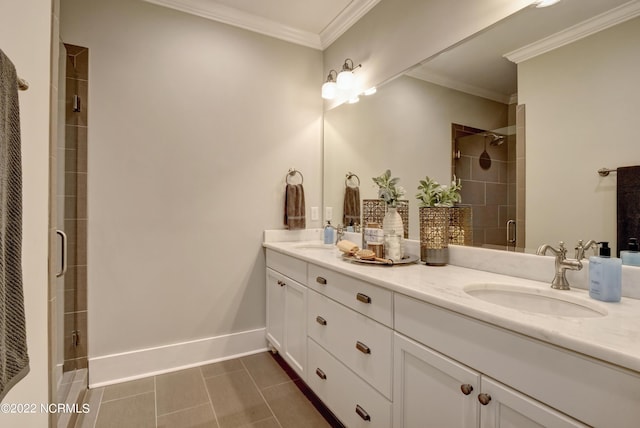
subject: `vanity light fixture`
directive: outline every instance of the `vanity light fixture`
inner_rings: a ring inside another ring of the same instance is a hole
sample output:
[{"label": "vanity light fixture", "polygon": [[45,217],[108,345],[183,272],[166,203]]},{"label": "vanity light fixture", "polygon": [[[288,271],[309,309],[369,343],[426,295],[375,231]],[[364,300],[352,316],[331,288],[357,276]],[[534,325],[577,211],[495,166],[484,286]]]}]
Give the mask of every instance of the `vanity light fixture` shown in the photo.
[{"label": "vanity light fixture", "polygon": [[322,87],[322,98],[330,100],[336,97],[338,90],[337,85],[333,76],[335,74],[337,77],[337,71],[332,69],[329,73],[325,82]]},{"label": "vanity light fixture", "polygon": [[353,73],[354,69],[361,67],[361,64],[354,67],[354,63],[351,59],[347,58],[344,63],[340,72],[337,77],[337,85],[339,89],[346,90],[350,90],[354,87],[356,83],[356,79]]},{"label": "vanity light fixture", "polygon": [[542,8],[546,7],[551,6],[561,1],[562,0],[538,0],[535,2],[536,8]]},{"label": "vanity light fixture", "polygon": [[376,93],[377,92],[377,88],[374,86],[364,91],[363,94],[366,96],[372,95]]}]

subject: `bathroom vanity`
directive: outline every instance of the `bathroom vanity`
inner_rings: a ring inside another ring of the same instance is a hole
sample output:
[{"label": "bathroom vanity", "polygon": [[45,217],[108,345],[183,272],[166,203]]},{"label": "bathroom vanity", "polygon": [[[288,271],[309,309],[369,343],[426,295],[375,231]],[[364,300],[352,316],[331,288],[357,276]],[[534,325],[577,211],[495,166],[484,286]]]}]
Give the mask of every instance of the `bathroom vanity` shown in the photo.
[{"label": "bathroom vanity", "polygon": [[[640,300],[625,298],[618,305],[592,301],[585,290],[555,291],[545,282],[460,266],[430,267],[420,264],[389,267],[346,262],[335,247],[322,245],[319,241],[270,242],[266,238],[267,290],[267,340],[341,421],[348,427],[410,427],[439,426],[454,427],[535,426],[558,427],[636,427],[640,418]],[[491,300],[473,290],[488,290],[486,294],[527,290],[533,297],[570,304],[537,308],[530,312]],[[553,274],[553,258],[498,252],[505,260],[494,260],[493,266],[520,266],[519,271],[526,272],[528,262]],[[481,258],[489,250],[465,249],[465,257],[478,250]],[[569,313],[572,304],[582,308],[585,312]]]}]

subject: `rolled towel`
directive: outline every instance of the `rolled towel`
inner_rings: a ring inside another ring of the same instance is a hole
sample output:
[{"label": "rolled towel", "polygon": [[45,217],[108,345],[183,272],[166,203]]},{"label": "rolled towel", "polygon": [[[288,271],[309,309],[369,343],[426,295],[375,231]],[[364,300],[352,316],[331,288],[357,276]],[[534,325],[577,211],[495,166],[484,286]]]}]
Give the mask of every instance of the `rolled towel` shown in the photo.
[{"label": "rolled towel", "polygon": [[306,226],[304,189],[302,184],[287,184],[285,192],[284,223],[287,228],[291,230],[300,229],[304,229]]},{"label": "rolled towel", "polygon": [[353,224],[360,224],[360,202],[359,187],[354,187],[348,186],[345,188],[345,192],[343,208],[343,224],[346,226]]},{"label": "rolled towel", "polygon": [[358,246],[354,243],[350,241],[346,240],[342,240],[337,243],[337,245],[338,249],[343,252],[347,254],[353,255],[354,254],[359,250]]}]

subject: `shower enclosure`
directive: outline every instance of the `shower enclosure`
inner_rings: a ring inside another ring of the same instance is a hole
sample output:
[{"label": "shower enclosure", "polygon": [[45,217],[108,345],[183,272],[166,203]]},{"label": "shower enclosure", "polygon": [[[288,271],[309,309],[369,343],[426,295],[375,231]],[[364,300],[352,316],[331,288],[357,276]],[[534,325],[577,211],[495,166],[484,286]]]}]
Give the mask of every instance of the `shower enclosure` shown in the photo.
[{"label": "shower enclosure", "polygon": [[473,214],[473,246],[514,251],[524,247],[524,235],[518,239],[518,232],[524,228],[518,228],[519,200],[518,148],[516,134],[516,126],[507,127],[496,130],[485,130],[457,124],[452,125],[452,140],[453,156],[452,169],[457,178],[462,180],[462,204],[471,206]]}]

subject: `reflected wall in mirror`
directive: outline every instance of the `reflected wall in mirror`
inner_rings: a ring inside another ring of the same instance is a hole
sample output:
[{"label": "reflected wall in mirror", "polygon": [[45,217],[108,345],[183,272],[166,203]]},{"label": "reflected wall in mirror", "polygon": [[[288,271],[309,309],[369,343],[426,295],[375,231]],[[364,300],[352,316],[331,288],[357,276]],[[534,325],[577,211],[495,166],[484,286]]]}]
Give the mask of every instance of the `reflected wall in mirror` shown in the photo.
[{"label": "reflected wall in mirror", "polygon": [[[484,130],[496,130],[508,123],[510,96],[517,92],[518,103],[526,107],[526,136],[522,124],[516,130],[526,137],[526,161],[522,152],[517,155],[517,174],[526,179],[526,197],[524,180],[518,180],[523,209],[517,216],[526,217],[526,233],[517,233],[529,253],[543,243],[556,243],[562,239],[570,246],[579,239],[616,240],[615,177],[601,179],[596,172],[599,168],[640,164],[640,151],[628,127],[639,115],[637,100],[640,96],[640,87],[633,76],[640,75],[640,57],[636,54],[640,39],[639,2],[620,0],[564,0],[556,5],[545,9],[526,8],[467,40],[422,63],[419,67],[380,86],[377,94],[354,105],[342,105],[325,113],[324,204],[339,212],[343,202],[345,174],[350,170],[361,177],[361,198],[377,197],[371,179],[387,169],[400,178],[411,203],[409,238],[418,239],[417,201],[413,197],[419,179],[427,175],[445,184],[452,177],[452,124],[460,124]],[[507,62],[503,55],[557,34],[564,36],[571,34],[577,38],[561,38],[557,45],[539,50],[531,57],[515,59],[519,65]],[[573,26],[587,27],[588,38]]]}]

